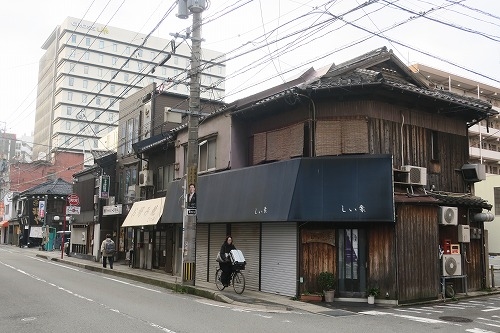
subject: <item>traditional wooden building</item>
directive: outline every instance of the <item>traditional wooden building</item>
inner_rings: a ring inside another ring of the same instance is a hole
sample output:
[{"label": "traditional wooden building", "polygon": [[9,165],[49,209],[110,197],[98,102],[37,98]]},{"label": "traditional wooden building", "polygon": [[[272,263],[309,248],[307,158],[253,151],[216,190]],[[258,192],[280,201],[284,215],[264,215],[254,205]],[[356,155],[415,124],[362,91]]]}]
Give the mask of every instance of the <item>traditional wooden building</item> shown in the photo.
[{"label": "traditional wooden building", "polygon": [[[381,48],[320,72],[308,72],[298,80],[235,102],[204,120],[204,140],[213,140],[213,166],[199,171],[197,191],[196,281],[213,281],[216,265],[214,259],[225,235],[232,234],[236,246],[244,252],[247,259],[247,288],[292,296],[318,291],[317,276],[322,271],[334,272],[337,283],[337,298],[365,298],[367,288],[378,287],[384,300],[400,303],[439,298],[442,283],[453,283],[459,292],[485,287],[486,269],[483,230],[490,204],[474,196],[473,185],[482,178],[481,166],[468,163],[467,127],[495,114],[489,103],[439,90],[431,90],[417,74],[413,73],[389,50]],[[180,223],[183,219],[177,198],[182,195],[181,181],[171,183],[167,193],[161,223]],[[174,162],[180,164],[175,179],[183,178],[186,131],[185,127],[175,131],[177,142]]]}]

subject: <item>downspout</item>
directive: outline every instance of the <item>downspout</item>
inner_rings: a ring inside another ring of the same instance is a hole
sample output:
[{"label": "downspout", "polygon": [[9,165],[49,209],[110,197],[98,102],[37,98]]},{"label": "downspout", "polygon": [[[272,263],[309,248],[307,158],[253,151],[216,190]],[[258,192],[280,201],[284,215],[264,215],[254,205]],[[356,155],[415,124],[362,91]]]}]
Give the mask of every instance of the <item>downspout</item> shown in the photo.
[{"label": "downspout", "polygon": [[312,107],[312,120],[310,117],[310,123],[309,144],[309,148],[310,154],[309,152],[310,157],[314,157],[316,156],[315,152],[314,135],[315,137],[316,127],[316,110],[314,101],[310,96],[298,93],[295,93],[296,96],[300,96],[308,98],[311,103]]}]

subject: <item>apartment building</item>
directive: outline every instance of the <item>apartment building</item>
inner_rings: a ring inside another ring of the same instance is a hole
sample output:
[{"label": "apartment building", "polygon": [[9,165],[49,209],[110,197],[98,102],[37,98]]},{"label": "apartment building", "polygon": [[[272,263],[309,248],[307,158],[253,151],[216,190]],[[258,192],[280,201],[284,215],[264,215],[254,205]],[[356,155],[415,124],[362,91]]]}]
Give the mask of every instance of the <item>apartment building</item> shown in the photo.
[{"label": "apartment building", "polygon": [[[188,73],[191,55],[189,43],[179,38],[165,39],[71,17],[67,17],[61,25],[56,27],[42,46],[46,53],[40,59],[34,138],[33,160],[46,159],[49,154],[57,150],[84,152],[86,164],[93,164],[92,152],[102,150],[99,139],[112,131],[118,125],[118,102],[154,81],[162,91],[167,91],[188,97],[190,91]],[[225,58],[222,53],[202,48],[201,77],[201,97],[219,101],[224,99]]]},{"label": "apartment building", "polygon": [[[492,213],[496,216],[500,214],[500,120],[498,115],[484,120],[469,127],[469,163],[483,164],[485,167],[486,179],[475,184],[472,190],[474,194],[486,200],[493,205]],[[487,101],[492,104],[492,109],[496,111],[500,111],[500,87],[496,87],[453,74],[421,64],[415,64],[410,66],[413,72],[418,73],[427,81],[430,87],[438,90],[449,91],[468,97],[478,98]],[[490,221],[483,224],[488,233],[487,237],[488,241],[488,252],[491,254],[500,254],[500,224],[496,221]]]}]

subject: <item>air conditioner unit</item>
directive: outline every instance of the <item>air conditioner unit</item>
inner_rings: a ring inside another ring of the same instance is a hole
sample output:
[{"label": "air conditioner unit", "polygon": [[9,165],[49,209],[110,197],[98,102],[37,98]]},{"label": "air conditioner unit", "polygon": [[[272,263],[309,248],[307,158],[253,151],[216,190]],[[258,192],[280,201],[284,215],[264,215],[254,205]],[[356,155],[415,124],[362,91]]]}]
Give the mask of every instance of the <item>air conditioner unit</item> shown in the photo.
[{"label": "air conditioner unit", "polygon": [[456,207],[452,207],[443,206],[439,207],[439,224],[444,225],[458,225],[458,208]]},{"label": "air conditioner unit", "polygon": [[126,198],[125,198],[127,203],[132,203],[136,200],[135,199],[140,197],[140,190],[139,186],[135,185],[130,185],[132,186],[129,186],[127,191]]},{"label": "air conditioner unit", "polygon": [[461,255],[459,254],[450,254],[448,255],[443,255],[442,258],[442,275],[445,276],[451,276],[462,275]]},{"label": "air conditioner unit", "polygon": [[153,186],[153,172],[150,170],[144,170],[139,172],[139,185],[140,187]]},{"label": "air conditioner unit", "polygon": [[458,228],[458,242],[465,243],[470,243],[471,235],[470,230],[470,226],[468,225],[459,225]]},{"label": "air conditioner unit", "polygon": [[427,185],[427,169],[423,167],[420,167],[408,165],[405,165],[401,167],[402,171],[404,171],[408,172],[408,174],[407,183],[416,185],[420,185],[424,186]]}]

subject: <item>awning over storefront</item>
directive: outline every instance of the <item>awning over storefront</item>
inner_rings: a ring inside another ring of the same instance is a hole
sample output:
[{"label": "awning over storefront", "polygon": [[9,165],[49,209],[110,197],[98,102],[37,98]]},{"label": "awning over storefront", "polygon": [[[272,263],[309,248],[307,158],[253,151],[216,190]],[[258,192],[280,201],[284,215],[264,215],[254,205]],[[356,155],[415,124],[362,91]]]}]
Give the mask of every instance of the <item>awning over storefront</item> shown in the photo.
[{"label": "awning over storefront", "polygon": [[0,222],[0,227],[8,227],[9,225],[9,224],[8,220],[5,220]]},{"label": "awning over storefront", "polygon": [[183,213],[182,209],[184,193],[182,187],[183,180],[178,180],[171,182],[167,185],[167,190],[166,195],[164,212],[162,216],[161,223],[182,223],[183,219],[182,215]]},{"label": "awning over storefront", "polygon": [[161,216],[163,211],[165,198],[158,198],[147,200],[134,202],[134,203],[131,209],[121,227],[129,227],[138,226],[153,225],[157,224]]},{"label": "awning over storefront", "polygon": [[[202,223],[302,221],[335,222],[394,222],[394,205],[392,163],[392,155],[363,155],[361,156],[347,156],[312,158],[300,158],[222,172],[198,177],[197,189],[197,222]],[[171,188],[167,188],[166,212],[161,223],[182,223],[182,190],[180,182]]]}]

